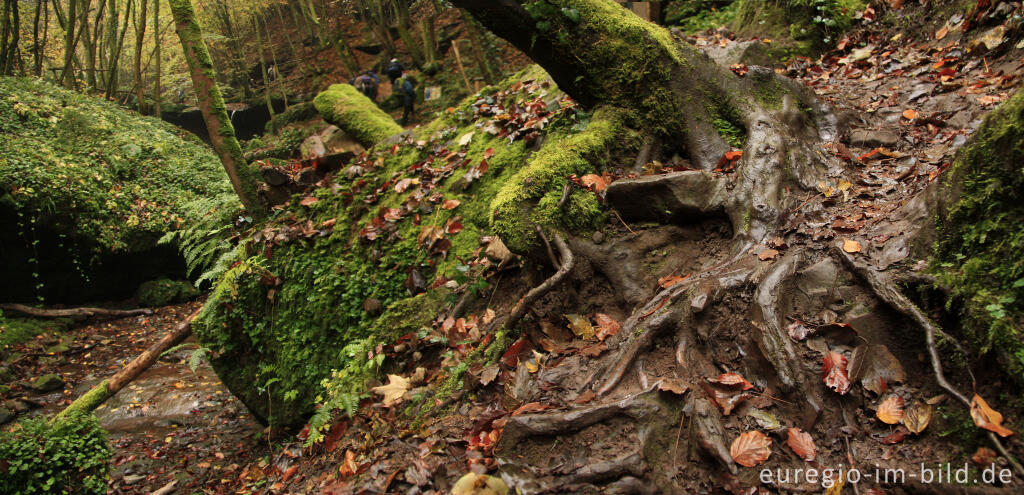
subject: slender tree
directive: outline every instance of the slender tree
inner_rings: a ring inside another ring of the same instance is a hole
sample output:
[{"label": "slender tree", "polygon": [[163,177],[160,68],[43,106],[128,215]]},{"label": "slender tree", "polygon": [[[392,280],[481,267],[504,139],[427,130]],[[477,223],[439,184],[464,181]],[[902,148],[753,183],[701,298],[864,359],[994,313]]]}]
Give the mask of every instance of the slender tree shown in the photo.
[{"label": "slender tree", "polygon": [[142,78],[142,58],[147,22],[147,10],[148,0],[139,0],[139,7],[137,11],[137,19],[135,23],[135,39],[134,62],[134,84],[136,92],[137,106],[139,112],[145,114],[144,89]]},{"label": "slender tree", "polygon": [[154,34],[154,54],[155,64],[153,93],[154,105],[154,115],[159,118],[162,116],[162,92],[161,83],[162,67],[161,52],[162,38],[159,25],[160,11],[160,0],[154,0],[153,30]]},{"label": "slender tree", "polygon": [[[258,54],[263,83],[263,91],[271,123],[273,123],[275,115],[270,88],[270,82],[268,76],[264,52],[263,49],[264,47],[258,18],[260,13],[253,11],[252,23],[256,36],[256,49]],[[276,132],[276,127],[273,127],[271,131]]]},{"label": "slender tree", "polygon": [[195,13],[191,0],[169,0],[174,21],[202,114],[210,136],[211,142],[223,165],[234,189],[247,212],[251,215],[261,217],[265,211],[257,196],[255,174],[245,161],[216,80],[216,74]]}]

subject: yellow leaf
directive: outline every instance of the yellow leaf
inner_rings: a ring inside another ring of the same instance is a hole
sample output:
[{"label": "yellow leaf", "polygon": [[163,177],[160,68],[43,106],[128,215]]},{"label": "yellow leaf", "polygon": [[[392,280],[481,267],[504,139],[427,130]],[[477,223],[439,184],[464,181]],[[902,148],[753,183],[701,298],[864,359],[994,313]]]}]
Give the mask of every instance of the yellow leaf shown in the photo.
[{"label": "yellow leaf", "polygon": [[904,424],[911,433],[918,434],[924,430],[930,422],[933,412],[933,406],[923,402],[917,401],[904,411]]},{"label": "yellow leaf", "polygon": [[850,253],[857,253],[861,252],[861,246],[859,242],[852,240],[848,239],[844,239],[843,242],[842,248],[845,252]]},{"label": "yellow leaf", "polygon": [[876,417],[883,422],[891,425],[898,424],[904,416],[903,406],[904,408],[904,402],[903,398],[897,395],[890,395],[881,403],[876,411]]},{"label": "yellow leaf", "polygon": [[409,390],[410,386],[410,380],[394,374],[389,374],[389,384],[372,388],[373,392],[384,396],[383,403],[386,406],[390,406],[400,401],[405,392]]},{"label": "yellow leaf", "polygon": [[596,333],[588,318],[577,314],[569,314],[564,315],[569,321],[568,327],[574,334],[583,339],[591,339],[595,337]]}]

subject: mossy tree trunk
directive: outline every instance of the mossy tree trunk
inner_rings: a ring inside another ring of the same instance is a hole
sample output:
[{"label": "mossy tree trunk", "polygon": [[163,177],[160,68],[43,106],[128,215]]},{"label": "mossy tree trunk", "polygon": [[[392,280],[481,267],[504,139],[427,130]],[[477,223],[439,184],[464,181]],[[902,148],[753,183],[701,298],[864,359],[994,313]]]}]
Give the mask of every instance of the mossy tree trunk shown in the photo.
[{"label": "mossy tree trunk", "polygon": [[223,164],[234,189],[248,213],[255,216],[262,216],[265,210],[257,196],[255,172],[249,167],[245,160],[226,109],[224,101],[216,82],[214,68],[192,5],[191,0],[170,0],[171,10],[197,97],[214,149]]},{"label": "mossy tree trunk", "polygon": [[154,115],[159,119],[162,114],[162,96],[161,79],[162,67],[161,52],[162,38],[159,24],[160,12],[160,0],[154,0],[153,30],[155,39],[154,56],[155,61],[154,80],[153,94],[154,104]]},{"label": "mossy tree trunk", "polygon": [[134,80],[137,102],[137,108],[139,112],[145,114],[146,110],[144,100],[145,91],[143,86],[142,73],[142,58],[147,22],[147,12],[148,0],[140,0],[140,4],[137,10],[137,19],[135,25],[135,35],[134,66]]}]

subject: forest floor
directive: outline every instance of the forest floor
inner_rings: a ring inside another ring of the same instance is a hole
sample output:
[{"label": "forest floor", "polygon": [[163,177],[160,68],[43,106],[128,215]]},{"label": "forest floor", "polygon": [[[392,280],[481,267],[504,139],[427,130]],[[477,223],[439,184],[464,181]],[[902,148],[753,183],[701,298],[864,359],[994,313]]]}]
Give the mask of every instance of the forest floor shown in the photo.
[{"label": "forest floor", "polygon": [[[474,388],[419,424],[399,414],[400,408],[382,406],[378,397],[364,401],[356,417],[337,421],[324,443],[305,449],[299,437],[268,438],[264,429],[222,386],[206,363],[189,369],[189,346],[168,355],[96,412],[115,449],[110,487],[112,493],[150,493],[175,480],[180,493],[446,493],[456,479],[469,470],[491,471],[497,466],[493,451],[509,418],[540,411],[562,409],[589,403],[595,397],[568,393],[555,379],[585,372],[573,367],[608,350],[595,340],[584,341],[567,334],[559,345],[526,339],[506,355],[512,363],[496,377],[477,369]],[[1020,87],[1024,50],[993,39],[994,51],[962,41],[955,25],[923,42],[908,42],[899,31],[873,28],[851,32],[838,48],[817,60],[795,59],[783,73],[806,84],[843,113],[852,130],[841,144],[821,149],[855,165],[848,177],[830,177],[793,217],[787,233],[821,250],[843,238],[860,238],[864,249],[893,264],[905,261],[908,250],[891,215],[944,171],[986,112]],[[47,373],[58,373],[66,385],[49,393],[36,393],[19,384],[10,392],[35,414],[57,410],[135,356],[198,306],[196,302],[159,309],[154,316],[124,318],[70,328],[61,339],[46,335],[8,350],[15,362],[9,366],[22,383]],[[934,458],[935,454],[967,461],[977,452],[957,445],[955,430],[914,438],[903,428],[877,424],[874,405],[862,400],[842,415],[865,432],[855,443],[861,465]],[[588,466],[629,451],[593,426],[561,446],[525,441],[522,454],[540,460],[544,453],[528,452],[529,446],[551,452],[549,469],[557,471],[556,461]],[[724,245],[711,238],[678,248],[694,249],[701,255],[672,259],[677,253],[664,253],[676,276],[691,272],[716,260]],[[495,284],[502,290],[490,303],[469,308],[482,317],[488,309],[503,315],[531,284],[523,274]],[[925,358],[905,359],[906,388],[919,397],[937,396]],[[742,420],[735,414],[724,423],[731,431],[768,418],[750,410],[771,407],[772,397],[748,397]],[[850,449],[834,430],[818,440],[818,448],[833,457],[848,458]],[[892,318],[863,318],[856,330],[865,335],[884,334]],[[980,373],[980,394],[999,398],[998,390],[1012,387]],[[511,375],[540,373],[532,391],[515,390]],[[1024,414],[1024,404],[1000,401],[1000,409],[1012,424]],[[738,41],[716,34],[690,38],[697,45],[727,45]],[[646,375],[665,376],[670,373],[656,352],[647,364]],[[751,254],[752,263],[771,261],[786,248],[780,245]],[[540,301],[536,312],[546,313],[563,305],[558,292]],[[622,238],[628,228],[614,218],[604,231],[608,238]],[[701,480],[682,482],[696,491],[729,482]],[[722,345],[720,363],[739,360],[738,350]],[[889,342],[897,356],[915,356],[905,342]],[[434,377],[442,366],[441,360],[416,363]],[[816,343],[800,348],[801,356],[817,361]],[[547,354],[543,363],[528,358],[531,346]],[[1024,452],[1021,442],[1013,437],[1006,444],[1012,452]],[[611,313],[618,322],[628,315]],[[965,376],[953,374],[962,386]]]}]

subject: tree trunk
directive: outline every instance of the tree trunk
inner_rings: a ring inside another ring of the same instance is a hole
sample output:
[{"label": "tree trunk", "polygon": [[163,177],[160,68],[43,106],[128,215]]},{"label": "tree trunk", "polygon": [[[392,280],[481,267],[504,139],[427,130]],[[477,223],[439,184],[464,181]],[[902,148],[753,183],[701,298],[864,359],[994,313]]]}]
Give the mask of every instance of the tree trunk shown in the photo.
[{"label": "tree trunk", "polygon": [[162,338],[148,348],[126,366],[109,378],[103,381],[78,398],[53,418],[55,421],[73,412],[90,413],[155,363],[162,353],[186,339],[191,333],[191,325],[192,321],[198,313],[198,310],[183,321]]},{"label": "tree trunk", "polygon": [[162,66],[161,53],[162,37],[160,31],[159,21],[160,13],[160,0],[154,0],[153,28],[155,44],[154,51],[155,64],[154,79],[153,98],[155,103],[154,114],[157,118],[161,118],[162,114],[162,91],[161,84]]},{"label": "tree trunk", "polygon": [[77,7],[79,0],[69,0],[67,14],[62,16],[59,8],[55,2],[55,11],[58,12],[58,19],[64,18],[63,26],[65,31],[64,58],[64,66],[61,75],[61,81],[64,86],[70,89],[74,89],[74,83],[73,62],[77,39],[76,34],[76,26],[78,15]]},{"label": "tree trunk", "polygon": [[473,53],[474,59],[485,81],[489,84],[493,84],[497,82],[499,78],[490,59],[485,52],[484,40],[477,26],[475,21],[467,11],[463,10],[461,12],[466,30],[473,48]]},{"label": "tree trunk", "polygon": [[395,13],[396,20],[395,24],[399,35],[414,65],[419,66],[423,66],[423,58],[418,45],[411,34],[410,29],[410,24],[409,5],[406,0],[390,0]]},{"label": "tree trunk", "polygon": [[138,112],[145,115],[146,111],[144,100],[144,88],[142,78],[142,60],[143,46],[147,23],[147,12],[148,0],[139,0],[140,5],[137,14],[137,20],[135,24],[135,46],[134,69],[134,81],[136,92],[137,106]]},{"label": "tree trunk", "polygon": [[214,68],[199,25],[196,19],[191,0],[170,0],[171,9],[198,100],[213,146],[224,166],[234,190],[248,213],[256,217],[262,217],[265,211],[257,196],[255,173],[245,161],[225,106],[224,100],[216,83]]},{"label": "tree trunk", "polygon": [[[252,19],[252,25],[256,35],[256,49],[258,54],[263,83],[263,91],[271,123],[274,123],[274,118],[275,114],[273,106],[270,88],[270,82],[267,71],[265,56],[263,50],[264,47],[258,18],[259,14],[254,11]],[[271,132],[277,132],[276,126],[272,126]]]},{"label": "tree trunk", "polygon": [[[267,43],[271,53],[271,59],[274,77],[274,80],[277,82],[286,112],[289,108],[289,105],[287,93],[284,83],[284,79],[282,76],[276,55],[276,50],[274,47],[274,43]],[[263,16],[261,24],[267,39],[271,40],[271,34],[269,28],[269,13],[267,13],[265,18]],[[259,24],[256,29],[260,29]]]},{"label": "tree trunk", "polygon": [[[117,28],[117,17],[114,13],[116,9],[111,11],[112,20],[108,26],[113,28],[109,40],[111,43],[108,66],[106,70],[108,74],[107,90],[106,95],[108,99],[114,97],[118,89],[120,76],[119,71],[120,55],[123,49],[125,36],[128,30],[128,23],[132,16],[133,0],[128,0],[124,12],[124,19],[119,32]],[[110,0],[114,6],[117,0]]]}]

